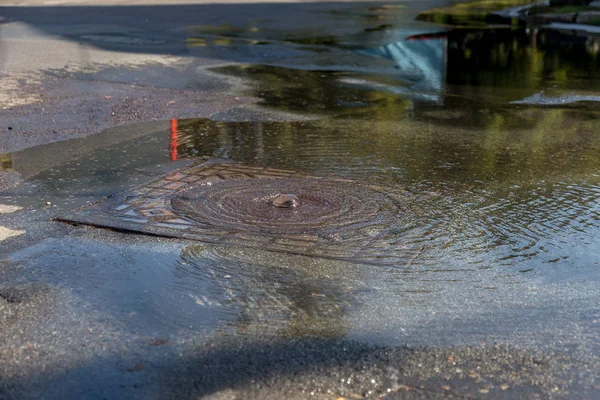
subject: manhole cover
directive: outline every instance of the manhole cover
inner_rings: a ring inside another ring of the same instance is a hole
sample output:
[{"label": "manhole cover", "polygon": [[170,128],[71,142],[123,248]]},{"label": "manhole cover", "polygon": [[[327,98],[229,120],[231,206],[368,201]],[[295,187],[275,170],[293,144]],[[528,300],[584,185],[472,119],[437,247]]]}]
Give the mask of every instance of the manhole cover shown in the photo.
[{"label": "manhole cover", "polygon": [[402,190],[363,184],[348,180],[307,176],[294,171],[269,169],[230,163],[207,162],[202,164],[179,170],[129,193],[125,193],[76,211],[58,220],[154,235],[187,239],[210,243],[260,248],[266,250],[385,265],[405,264],[422,247],[417,244],[424,238],[411,232],[413,216],[408,210],[413,197]]}]

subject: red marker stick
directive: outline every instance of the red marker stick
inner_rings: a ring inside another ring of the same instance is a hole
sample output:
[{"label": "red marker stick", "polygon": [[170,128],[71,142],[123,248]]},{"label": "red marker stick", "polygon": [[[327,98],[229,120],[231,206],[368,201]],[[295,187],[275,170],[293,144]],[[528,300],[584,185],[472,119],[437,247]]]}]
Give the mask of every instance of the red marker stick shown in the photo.
[{"label": "red marker stick", "polygon": [[177,119],[172,119],[171,121],[170,142],[170,160],[175,162],[178,158],[177,148],[178,144],[177,143]]}]

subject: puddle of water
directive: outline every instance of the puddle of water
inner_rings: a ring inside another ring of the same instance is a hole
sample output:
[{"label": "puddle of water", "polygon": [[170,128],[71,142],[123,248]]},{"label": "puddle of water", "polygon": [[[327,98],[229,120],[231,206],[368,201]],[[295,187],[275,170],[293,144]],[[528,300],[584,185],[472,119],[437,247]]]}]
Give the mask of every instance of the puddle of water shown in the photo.
[{"label": "puddle of water", "polygon": [[[515,7],[531,5],[532,2],[528,0],[475,0],[477,1],[460,2],[450,5],[431,9],[419,14],[418,19],[439,24],[452,25],[467,27],[485,27],[494,19],[490,18],[490,13],[503,10],[511,7]],[[518,21],[516,18],[513,24],[518,25]]]},{"label": "puddle of water", "polygon": [[177,267],[175,273],[185,287],[195,286],[197,282],[207,282],[222,289],[227,305],[237,312],[231,327],[239,334],[278,334],[288,336],[299,336],[314,335],[330,337],[344,337],[348,326],[343,317],[354,301],[354,295],[359,289],[349,281],[335,282],[330,278],[337,273],[346,273],[348,263],[335,261],[323,263],[320,259],[221,246],[197,245],[186,248],[182,254],[182,261]]},{"label": "puddle of water", "polygon": [[[598,161],[600,146],[595,113],[586,110],[551,108],[526,108],[509,113],[489,111],[468,126],[465,116],[440,110],[412,110],[401,123],[378,120],[327,119],[307,122],[251,122],[225,123],[204,119],[179,121],[176,144],[179,159],[203,155],[234,160],[247,164],[294,170],[314,175],[350,178],[360,183],[407,190],[419,196],[418,207],[409,207],[414,224],[404,215],[399,238],[414,243],[423,242],[423,250],[410,264],[411,268],[434,270],[501,269],[520,282],[527,281],[527,273],[518,271],[551,271],[550,279],[561,279],[575,269],[581,274],[593,274],[595,266],[595,251],[600,235],[599,185]],[[52,202],[70,204],[78,197],[76,187],[87,186],[86,195],[107,193],[111,186],[121,187],[128,172],[139,171],[140,166],[168,161],[171,132],[163,132],[97,150],[60,168],[46,171],[34,178],[36,196],[30,196],[32,201],[39,201],[40,196]],[[426,232],[417,228],[441,222],[444,226],[433,236],[403,238],[406,232]],[[384,214],[382,225],[395,226],[393,214]],[[128,155],[143,142],[144,154],[134,158]],[[257,218],[247,211],[238,215],[250,221]],[[281,187],[263,195],[273,195],[289,189]],[[265,209],[272,212],[283,211],[268,206],[265,199]],[[326,216],[318,216],[320,222],[326,221]],[[304,194],[291,187],[290,192]],[[228,219],[237,216],[230,211]]]},{"label": "puddle of water", "polygon": [[[568,270],[582,264],[593,270],[593,249],[587,245],[598,242],[598,134],[598,108],[593,102],[600,83],[595,39],[566,32],[485,25],[490,11],[528,3],[521,1],[499,2],[480,1],[421,13],[419,19],[446,25],[479,25],[480,29],[460,29],[403,23],[400,10],[395,14],[385,10],[360,14],[361,22],[384,19],[383,23],[366,27],[360,32],[324,35],[318,39],[292,30],[283,33],[265,29],[199,28],[196,33],[231,38],[268,39],[278,50],[261,49],[266,56],[257,64],[219,68],[216,72],[243,77],[253,83],[252,95],[263,99],[264,107],[329,117],[321,122],[284,123],[276,127],[261,123],[220,124],[208,121],[182,122],[180,154],[209,154],[250,164],[305,170],[314,174],[328,173],[431,192],[444,199],[431,207],[443,209],[447,216],[448,241],[436,244],[452,253],[451,265],[459,260],[477,268],[522,265],[511,272],[518,283],[528,273],[557,263]],[[549,101],[535,96],[544,90],[559,98],[569,98],[571,106],[545,110]],[[274,52],[307,50],[297,45],[309,43],[319,47],[311,56],[275,57]],[[245,62],[242,42],[233,53],[223,49],[220,56]]]},{"label": "puddle of water", "polygon": [[157,45],[165,44],[167,41],[148,38],[140,37],[129,36],[121,34],[106,34],[98,35],[88,34],[86,35],[81,35],[80,39],[84,41],[97,42],[106,42],[112,44],[132,46]]},{"label": "puddle of water", "polygon": [[[384,182],[395,181],[404,185],[445,185],[449,187],[464,185],[468,187],[512,192],[511,185],[554,183],[583,178],[596,182],[596,162],[600,140],[596,132],[597,120],[596,113],[569,109],[545,109],[533,108],[509,112],[489,110],[478,112],[451,113],[441,110],[432,109],[421,112],[411,111],[401,123],[376,120],[325,119],[318,121],[286,122],[217,122],[205,119],[179,121],[178,152],[180,157],[207,155],[217,158],[231,159],[250,165],[259,165],[305,171],[316,175],[327,174]],[[470,119],[471,114],[479,118]]]},{"label": "puddle of water", "polygon": [[[276,178],[272,179],[253,180],[247,179],[217,183],[188,190],[174,196],[171,201],[174,210],[179,214],[200,222],[230,230],[235,229],[248,232],[261,233],[285,237],[305,234],[332,235],[336,233],[338,240],[352,240],[358,237],[366,237],[375,236],[372,231],[381,231],[380,225],[388,225],[395,219],[400,219],[404,210],[400,199],[379,191],[376,187],[361,186],[347,182],[326,181],[321,179]],[[298,206],[273,206],[280,192],[295,191]]]},{"label": "puddle of water", "polygon": [[[452,5],[453,14],[444,9],[433,9],[419,14],[421,18],[438,25],[411,20],[416,10],[392,7],[330,14],[345,20],[356,20],[356,29],[338,29],[335,23],[327,27],[320,37],[303,28],[275,29],[266,22],[242,26],[216,25],[191,28],[189,46],[196,46],[194,54],[245,63],[250,65],[220,68],[218,72],[243,77],[255,81],[254,95],[263,99],[268,106],[286,110],[354,116],[360,111],[380,114],[372,116],[379,119],[383,110],[402,119],[404,108],[432,106],[455,109],[468,104],[472,107],[502,105],[529,97],[543,90],[576,91],[583,99],[600,89],[598,57],[599,39],[588,34],[537,27],[526,28],[512,25],[485,25],[485,18],[493,10],[529,3],[524,1],[481,1]],[[475,19],[478,28],[460,29],[444,24],[450,14],[455,18]],[[375,23],[365,16],[375,17]]]},{"label": "puddle of water", "polygon": [[221,325],[222,321],[230,319],[229,315],[235,315],[235,310],[228,309],[223,303],[222,288],[213,286],[211,281],[183,281],[181,276],[170,267],[179,264],[181,246],[176,244],[138,243],[123,238],[120,243],[106,242],[99,238],[95,240],[63,238],[59,241],[53,238],[47,238],[36,244],[12,254],[9,260],[36,271],[36,278],[70,290],[74,296],[84,299],[102,313],[115,321],[115,328],[129,335],[160,335],[168,337],[182,331],[207,332]]},{"label": "puddle of water", "polygon": [[[429,201],[420,200],[420,212],[414,214],[415,222],[443,221],[441,232],[425,241],[423,251],[410,265],[416,269],[445,270],[493,269],[501,276],[512,276],[515,283],[526,282],[528,273],[552,270],[547,278],[560,280],[572,272],[594,275],[597,267],[594,253],[600,239],[600,199],[598,161],[600,146],[596,116],[585,111],[535,108],[495,114],[490,111],[478,121],[481,126],[464,126],[463,117],[438,119],[439,112],[432,110],[407,117],[399,125],[376,121],[328,119],[310,122],[258,123],[226,123],[203,120],[179,121],[179,152],[181,156],[205,154],[251,164],[302,170],[317,175],[344,176],[362,182],[368,181],[389,187],[400,187],[419,194],[428,193]],[[444,133],[437,131],[445,124]]]},{"label": "puddle of water", "polygon": [[[176,153],[180,159],[202,155],[235,160],[247,164],[300,171],[312,175],[350,178],[359,183],[409,191],[419,199],[398,219],[393,212],[377,212],[377,225],[398,229],[398,243],[420,244],[420,250],[395,268],[422,271],[486,271],[499,279],[524,284],[541,276],[551,281],[595,277],[597,266],[595,250],[600,242],[600,198],[598,164],[600,145],[595,116],[587,110],[527,108],[480,119],[479,126],[466,126],[461,115],[445,114],[442,120],[435,109],[411,114],[400,122],[337,119],[297,122],[217,122],[206,119],[178,121]],[[168,150],[172,132],[165,131],[130,143],[104,148],[63,166],[36,176],[39,191],[73,194],[72,185],[84,183],[94,187],[110,185],[109,179],[120,183],[128,168],[135,169],[151,160],[166,162],[172,156]],[[275,216],[270,228],[264,225],[264,213],[254,213],[254,205],[270,214],[290,211],[302,216],[302,209],[282,210],[269,206],[268,199],[280,192],[289,191],[303,197],[312,194],[305,186],[269,188],[262,196],[264,204],[239,204],[246,198],[229,189],[215,185],[215,192],[206,192],[201,198],[212,199],[224,190],[229,200],[200,205],[214,207],[209,214],[213,225],[264,230],[274,229],[285,237],[287,220]],[[135,147],[144,142],[145,155],[139,163],[121,163],[115,167],[124,171],[117,174],[98,174],[98,167],[117,155],[127,158],[124,148]],[[352,213],[370,205],[355,198],[366,198],[355,191],[348,195],[354,200],[347,215],[340,214],[339,219],[355,221]],[[328,214],[304,217],[300,223],[335,224]],[[322,203],[334,198],[341,203],[337,210],[347,209],[342,196],[327,195],[327,186],[313,190],[322,194]],[[422,228],[442,222],[433,235]],[[298,227],[292,225],[287,234],[297,234]],[[349,186],[340,183],[339,190],[349,190]],[[206,223],[206,213],[201,213],[201,222]],[[252,226],[259,218],[262,225]]]},{"label": "puddle of water", "polygon": [[[433,343],[446,344],[469,343],[482,339],[481,332],[503,342],[508,336],[512,345],[529,343],[556,335],[547,329],[538,331],[532,336],[531,323],[551,313],[561,327],[567,323],[559,304],[578,296],[569,289],[554,285],[548,293],[537,286],[539,280],[507,271],[472,270],[429,270],[421,266],[401,270],[244,248],[214,245],[194,245],[183,249],[180,263],[174,265],[174,274],[182,286],[176,291],[184,292],[206,286],[216,288],[223,305],[232,312],[227,314],[227,328],[222,333],[235,335],[301,337],[344,337],[391,343],[429,344]],[[438,263],[453,262],[456,266],[456,260],[439,258]],[[592,285],[583,290],[595,292]],[[515,297],[515,289],[521,294]],[[500,305],[498,298],[505,299]]]},{"label": "puddle of water", "polygon": [[[252,61],[253,65],[238,65],[215,69],[220,73],[246,78],[265,108],[322,116],[322,120],[287,122],[218,122],[206,119],[177,121],[175,133],[161,130],[158,134],[92,151],[85,157],[33,177],[46,192],[61,193],[67,185],[110,185],[143,165],[204,156],[232,160],[248,165],[301,171],[309,175],[352,179],[359,183],[404,190],[419,195],[408,211],[377,212],[377,224],[397,229],[398,241],[419,242],[419,251],[400,264],[387,267],[264,251],[233,246],[193,245],[150,266],[147,290],[174,300],[159,318],[171,323],[202,324],[184,312],[169,314],[179,304],[218,307],[207,325],[220,326],[221,321],[239,332],[334,336],[374,334],[376,322],[391,332],[406,328],[406,335],[419,333],[418,323],[435,331],[436,313],[445,314],[445,328],[451,328],[454,315],[459,320],[474,317],[460,333],[487,320],[486,328],[510,337],[511,324],[489,317],[502,314],[507,320],[527,306],[545,311],[524,313],[521,327],[561,309],[560,301],[596,295],[587,285],[580,292],[559,285],[598,281],[597,249],[600,244],[600,109],[591,100],[600,86],[596,47],[590,38],[552,31],[503,28],[453,29],[420,23],[402,23],[404,8],[383,7],[349,13],[331,11],[331,19],[355,18],[363,22],[355,31],[337,34],[333,28],[318,38],[302,30],[278,31],[255,25],[245,27],[223,26],[195,28],[187,43],[194,55],[216,55],[223,60]],[[310,192],[320,192],[324,205],[337,187],[301,185],[271,188],[252,199],[238,196],[240,187],[223,186],[197,193],[182,212],[192,219],[200,208],[210,206],[210,224],[266,231],[265,220],[277,223],[283,212],[297,213],[289,233],[311,218],[334,225],[370,211],[369,197],[355,187],[341,186],[358,208],[333,207],[336,213],[302,215],[303,208],[311,212]],[[278,209],[267,204],[275,195],[295,193],[301,202],[296,209]],[[566,107],[533,96],[543,91],[559,97],[566,93],[576,100]],[[424,233],[406,237],[413,227],[442,222],[435,235]],[[148,261],[134,257],[125,262],[138,266]],[[498,298],[510,299],[509,305],[497,305]]]},{"label": "puddle of water", "polygon": [[407,109],[433,107],[452,110],[504,107],[511,102],[518,102],[545,90],[570,96],[573,102],[590,100],[600,88],[600,67],[597,61],[597,52],[587,39],[550,31],[535,31],[500,29],[456,30],[443,33],[411,36],[399,33],[400,40],[394,40],[393,33],[389,43],[376,47],[348,50],[346,56],[358,62],[349,61],[345,66],[323,63],[310,66],[301,64],[233,66],[215,69],[217,72],[243,77],[255,82],[253,95],[263,99],[263,105],[288,111],[357,117],[402,119]]},{"label": "puddle of water", "polygon": [[547,95],[543,93],[538,93],[518,101],[513,101],[512,104],[535,104],[542,105],[559,106],[582,102],[600,102],[600,96],[596,95],[585,95],[571,94],[555,96]]}]

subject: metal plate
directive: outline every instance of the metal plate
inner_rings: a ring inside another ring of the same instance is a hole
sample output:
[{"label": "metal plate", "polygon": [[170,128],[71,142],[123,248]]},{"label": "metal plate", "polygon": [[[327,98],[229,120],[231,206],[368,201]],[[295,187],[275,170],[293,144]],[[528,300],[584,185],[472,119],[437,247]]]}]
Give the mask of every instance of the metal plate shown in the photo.
[{"label": "metal plate", "polygon": [[[420,249],[419,241],[411,240],[411,215],[408,205],[415,200],[405,191],[358,183],[350,180],[309,176],[295,171],[253,167],[239,164],[208,161],[173,172],[149,184],[75,211],[58,219],[65,222],[83,224],[164,237],[178,238],[216,244],[244,246],[273,251],[381,265],[405,265]],[[270,199],[282,192],[296,193],[302,202],[298,208],[282,209],[273,206]]]}]

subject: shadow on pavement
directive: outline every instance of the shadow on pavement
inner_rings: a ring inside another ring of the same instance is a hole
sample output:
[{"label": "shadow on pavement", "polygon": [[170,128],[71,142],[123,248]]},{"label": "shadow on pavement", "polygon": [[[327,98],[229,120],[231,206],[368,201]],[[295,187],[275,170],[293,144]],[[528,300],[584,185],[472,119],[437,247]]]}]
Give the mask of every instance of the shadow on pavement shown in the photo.
[{"label": "shadow on pavement", "polygon": [[[485,398],[541,398],[552,392],[555,398],[591,398],[593,389],[568,391],[571,377],[566,362],[547,355],[533,354],[509,347],[491,346],[448,348],[390,348],[365,345],[349,341],[302,338],[273,342],[241,342],[218,344],[195,344],[185,351],[173,351],[169,343],[148,341],[146,350],[96,361],[83,367],[52,375],[43,370],[35,377],[30,376],[0,382],[0,397],[4,399],[45,398],[77,399],[84,398],[163,398],[193,399],[202,398],[218,399],[289,398],[360,398],[364,396],[390,399],[401,398],[462,398],[486,394]],[[150,359],[152,353],[167,353],[159,362]]]}]

